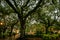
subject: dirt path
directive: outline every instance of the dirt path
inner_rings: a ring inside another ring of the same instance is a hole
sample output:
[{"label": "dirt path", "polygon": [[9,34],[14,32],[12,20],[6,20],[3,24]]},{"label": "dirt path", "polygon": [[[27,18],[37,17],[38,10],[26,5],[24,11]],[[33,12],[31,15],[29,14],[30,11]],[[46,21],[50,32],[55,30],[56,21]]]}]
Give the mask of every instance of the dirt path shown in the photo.
[{"label": "dirt path", "polygon": [[43,40],[40,38],[27,38],[27,40]]}]

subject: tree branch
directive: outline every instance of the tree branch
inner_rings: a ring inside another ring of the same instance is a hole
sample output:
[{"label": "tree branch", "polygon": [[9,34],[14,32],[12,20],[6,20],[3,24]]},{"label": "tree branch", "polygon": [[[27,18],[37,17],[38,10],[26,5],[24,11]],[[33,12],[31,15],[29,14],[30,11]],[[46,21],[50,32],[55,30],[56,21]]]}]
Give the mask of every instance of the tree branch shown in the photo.
[{"label": "tree branch", "polygon": [[18,19],[17,22],[16,22],[11,25],[11,29],[13,29],[14,25],[18,23]]},{"label": "tree branch", "polygon": [[18,19],[17,22],[12,24],[11,26],[11,30],[10,35],[11,36],[13,28],[14,28],[14,25],[18,23]]},{"label": "tree branch", "polygon": [[15,0],[11,0],[15,3],[14,4],[16,7],[16,9],[18,5],[17,4]]},{"label": "tree branch", "polygon": [[41,4],[42,0],[39,0],[39,1],[34,9],[28,12],[29,13],[24,16],[24,18],[26,18],[34,12],[36,11],[36,9],[40,7],[40,2]]},{"label": "tree branch", "polygon": [[23,6],[21,7],[26,7],[30,0],[27,0],[26,4]]},{"label": "tree branch", "polygon": [[13,5],[9,0],[5,0],[12,9],[19,15],[20,15],[21,18],[21,15]]}]

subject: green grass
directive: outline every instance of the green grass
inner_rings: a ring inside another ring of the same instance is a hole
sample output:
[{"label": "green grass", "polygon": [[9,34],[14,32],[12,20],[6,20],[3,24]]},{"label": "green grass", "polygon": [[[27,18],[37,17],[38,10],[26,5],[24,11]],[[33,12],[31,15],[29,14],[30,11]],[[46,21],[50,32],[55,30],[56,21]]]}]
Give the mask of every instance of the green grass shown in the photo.
[{"label": "green grass", "polygon": [[44,40],[50,40],[52,39],[57,40],[55,39],[59,38],[59,34],[41,34],[39,35],[25,35],[26,38],[42,38]]}]

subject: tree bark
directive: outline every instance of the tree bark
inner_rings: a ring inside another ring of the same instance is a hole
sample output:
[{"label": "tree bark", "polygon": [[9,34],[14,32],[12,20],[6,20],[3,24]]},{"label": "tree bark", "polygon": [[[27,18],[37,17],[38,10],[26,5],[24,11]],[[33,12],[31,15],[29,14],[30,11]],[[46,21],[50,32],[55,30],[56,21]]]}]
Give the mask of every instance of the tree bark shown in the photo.
[{"label": "tree bark", "polygon": [[22,21],[24,22],[20,21],[21,26],[20,29],[20,37],[16,40],[25,40],[25,28],[26,28],[25,24],[25,20]]},{"label": "tree bark", "polygon": [[48,32],[48,28],[50,27],[46,26],[46,35]]},{"label": "tree bark", "polygon": [[26,28],[25,24],[25,20],[22,20],[21,23],[20,34],[20,38],[22,38],[22,40],[25,38],[25,28]]},{"label": "tree bark", "polygon": [[20,29],[20,37],[16,40],[25,40],[25,32],[26,24],[25,26],[26,20],[26,19],[22,17],[21,18],[18,14],[18,17],[20,21],[20,26],[21,24]]},{"label": "tree bark", "polygon": [[50,22],[48,18],[48,23],[46,27],[46,34],[49,32],[48,29],[51,25],[50,26]]}]

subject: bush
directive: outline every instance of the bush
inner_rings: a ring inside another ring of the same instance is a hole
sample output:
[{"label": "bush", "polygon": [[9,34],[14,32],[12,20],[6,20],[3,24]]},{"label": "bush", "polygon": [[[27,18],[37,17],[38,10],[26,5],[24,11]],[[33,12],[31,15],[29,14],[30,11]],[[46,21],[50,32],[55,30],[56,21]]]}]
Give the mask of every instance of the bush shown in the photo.
[{"label": "bush", "polygon": [[55,40],[60,36],[57,34],[42,34],[42,36],[43,40],[49,40],[54,39]]}]

